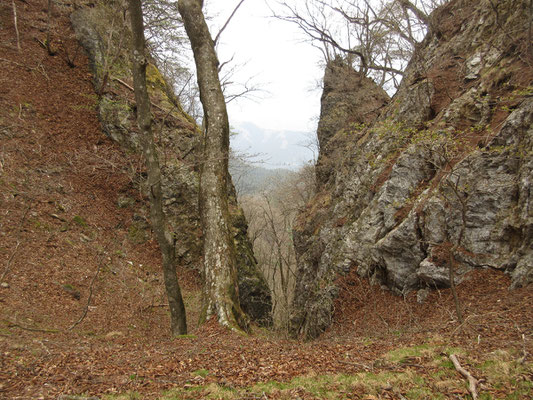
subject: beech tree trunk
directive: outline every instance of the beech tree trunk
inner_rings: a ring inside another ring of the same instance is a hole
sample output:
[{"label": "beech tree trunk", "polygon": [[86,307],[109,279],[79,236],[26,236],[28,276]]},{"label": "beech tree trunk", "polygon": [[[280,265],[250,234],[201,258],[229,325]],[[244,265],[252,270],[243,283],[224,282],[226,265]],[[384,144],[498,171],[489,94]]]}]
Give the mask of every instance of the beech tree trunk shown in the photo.
[{"label": "beech tree trunk", "polygon": [[247,329],[247,320],[239,304],[236,267],[236,254],[231,229],[228,204],[228,189],[229,125],[225,99],[222,91],[218,73],[219,64],[213,41],[208,29],[202,10],[202,0],[178,0],[178,9],[183,19],[184,25],[191,44],[194,55],[201,100],[204,112],[204,159],[202,163],[200,182],[200,210],[203,228],[204,252],[204,301],[201,319],[206,319],[216,315],[220,324],[235,329]]},{"label": "beech tree trunk", "polygon": [[162,202],[161,173],[158,153],[154,143],[152,129],[152,121],[150,109],[150,101],[146,84],[146,69],[147,65],[142,8],[140,0],[129,0],[131,23],[133,37],[132,50],[132,65],[135,97],[137,108],[137,120],[140,131],[141,143],[145,159],[148,176],[147,183],[149,193],[151,225],[161,250],[165,287],[169,303],[171,323],[171,331],[174,336],[187,333],[186,317],[184,305],[175,267],[175,245],[173,235],[167,229],[166,217],[163,210]]}]

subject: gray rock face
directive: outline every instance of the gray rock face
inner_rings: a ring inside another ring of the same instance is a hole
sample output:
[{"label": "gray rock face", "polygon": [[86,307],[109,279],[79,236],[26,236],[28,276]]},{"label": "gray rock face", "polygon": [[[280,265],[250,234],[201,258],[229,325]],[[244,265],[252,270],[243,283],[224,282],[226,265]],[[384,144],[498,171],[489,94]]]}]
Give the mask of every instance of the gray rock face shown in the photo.
[{"label": "gray rock face", "polygon": [[[296,293],[291,321],[293,333],[313,338],[330,325],[336,277],[355,268],[359,274],[400,294],[413,290],[449,286],[449,267],[454,259],[456,283],[460,283],[465,273],[474,268],[494,268],[510,273],[513,288],[533,282],[533,207],[532,203],[533,157],[533,104],[531,82],[533,75],[530,65],[523,61],[514,49],[527,47],[527,33],[523,30],[504,41],[500,30],[526,25],[525,5],[499,4],[499,21],[505,21],[500,29],[495,29],[496,16],[489,3],[452,0],[432,15],[436,30],[428,34],[409,65],[400,89],[375,122],[367,126],[349,126],[350,112],[357,113],[358,102],[342,91],[356,86],[356,82],[348,82],[341,88],[325,84],[321,117],[328,122],[319,124],[319,140],[331,162],[317,165],[322,169],[317,195],[298,220],[295,237],[298,264]],[[340,102],[340,109],[349,110],[339,120],[335,102]],[[325,79],[336,81],[326,72]],[[344,79],[356,79],[344,73]],[[367,85],[370,95],[376,91]]]},{"label": "gray rock face", "polygon": [[321,99],[321,113],[317,130],[320,152],[317,164],[317,179],[319,183],[325,183],[330,175],[331,163],[334,162],[336,146],[329,143],[333,137],[341,132],[347,133],[349,127],[363,126],[374,121],[390,98],[383,89],[375,84],[371,79],[362,76],[338,57],[327,64],[323,80],[324,87]]},{"label": "gray rock face", "polygon": [[[202,261],[202,236],[198,204],[199,182],[199,162],[201,155],[200,131],[192,119],[182,111],[180,107],[171,104],[163,87],[164,79],[154,65],[149,65],[147,79],[151,98],[161,100],[162,106],[176,111],[168,112],[154,107],[154,131],[158,133],[158,142],[160,159],[162,166],[162,183],[164,208],[176,240],[176,254],[181,265],[200,270]],[[234,238],[238,256],[238,279],[241,307],[256,322],[265,325],[271,323],[271,298],[268,286],[257,265],[252,246],[247,236],[247,224],[241,209],[237,204],[234,187],[230,181],[228,191],[232,213]],[[140,144],[136,133],[137,127],[133,105],[127,97],[120,92],[128,89],[122,84],[112,81],[108,83],[112,89],[105,92],[99,99],[99,115],[103,130],[112,139],[134,154],[140,152]],[[102,82],[102,72],[104,43],[98,31],[98,26],[105,26],[105,19],[109,17],[103,9],[96,8],[80,8],[71,15],[71,21],[79,41],[88,53],[96,87]],[[127,79],[130,69],[128,47],[127,44],[115,62],[124,68],[125,77],[116,77]],[[143,185],[144,180],[143,176],[138,176],[139,184]],[[145,221],[148,215],[140,218]]]}]

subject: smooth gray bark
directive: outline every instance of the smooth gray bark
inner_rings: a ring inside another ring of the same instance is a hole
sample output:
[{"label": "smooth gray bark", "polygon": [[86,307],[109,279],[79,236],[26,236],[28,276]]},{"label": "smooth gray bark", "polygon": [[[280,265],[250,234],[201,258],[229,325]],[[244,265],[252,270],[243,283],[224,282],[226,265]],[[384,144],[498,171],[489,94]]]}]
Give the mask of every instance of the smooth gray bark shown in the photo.
[{"label": "smooth gray bark", "polygon": [[194,55],[201,101],[204,112],[204,159],[202,163],[200,189],[200,210],[203,228],[204,250],[204,271],[205,285],[202,318],[206,319],[216,315],[220,324],[232,328],[247,329],[247,320],[239,304],[236,265],[236,253],[231,230],[228,202],[228,190],[229,124],[225,100],[221,87],[218,71],[219,64],[213,41],[204,18],[201,0],[179,0],[178,6]]}]

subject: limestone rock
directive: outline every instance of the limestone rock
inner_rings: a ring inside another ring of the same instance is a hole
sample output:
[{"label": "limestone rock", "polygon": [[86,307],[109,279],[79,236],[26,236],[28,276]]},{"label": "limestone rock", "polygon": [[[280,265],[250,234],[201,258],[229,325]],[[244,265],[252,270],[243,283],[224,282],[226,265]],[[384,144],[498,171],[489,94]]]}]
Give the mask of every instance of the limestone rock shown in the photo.
[{"label": "limestone rock", "polygon": [[[201,136],[199,126],[169,96],[165,88],[165,80],[155,65],[155,61],[151,59],[148,69],[147,78],[151,97],[159,99],[162,111],[158,107],[153,109],[155,129],[158,134],[158,143],[160,154],[164,164],[162,168],[162,184],[164,208],[176,240],[176,254],[181,265],[201,271],[202,236],[198,204],[199,182],[199,160],[201,156]],[[270,293],[265,280],[258,269],[251,245],[246,234],[247,225],[241,210],[237,204],[232,183],[228,187],[237,255],[239,289],[242,308],[256,321],[263,324],[269,324],[270,320],[271,302]],[[136,153],[140,151],[135,113],[128,97],[117,94],[126,89],[122,83],[115,81],[107,82],[115,90],[105,91],[99,99],[98,107],[100,119],[104,133],[131,152]],[[105,25],[106,14],[97,7],[77,9],[71,16],[71,21],[79,41],[88,53],[96,87],[100,85],[103,80],[102,72],[104,43],[100,32]],[[135,243],[141,243],[147,239],[148,231],[145,217],[133,219],[129,227],[129,239]],[[120,54],[116,63],[124,68],[124,76],[115,76],[123,81],[127,80],[130,72],[128,47],[126,43],[124,53]],[[143,175],[132,178],[146,191]],[[119,207],[129,206],[129,202],[124,199],[118,203]],[[127,31],[125,41],[129,40]],[[165,106],[171,111],[164,111]]]},{"label": "limestone rock", "polygon": [[[376,118],[352,126],[347,121],[360,121],[362,107],[359,99],[374,98],[378,91],[369,84],[360,85],[354,80],[359,76],[335,64],[326,69],[318,136],[321,146],[317,171],[320,177],[316,195],[295,225],[294,239],[297,255],[297,284],[291,320],[292,332],[310,338],[317,336],[331,323],[332,306],[337,292],[334,282],[339,275],[356,268],[358,274],[399,294],[414,290],[449,286],[450,251],[456,249],[453,255],[457,284],[474,268],[495,268],[510,274],[513,288],[533,283],[533,127],[532,70],[515,49],[527,49],[527,30],[514,28],[527,26],[526,3],[502,2],[498,4],[500,27],[496,30],[496,16],[488,1],[450,0],[431,15],[434,28],[420,45],[408,66],[399,90]],[[514,30],[513,38],[501,34],[501,29]]]}]

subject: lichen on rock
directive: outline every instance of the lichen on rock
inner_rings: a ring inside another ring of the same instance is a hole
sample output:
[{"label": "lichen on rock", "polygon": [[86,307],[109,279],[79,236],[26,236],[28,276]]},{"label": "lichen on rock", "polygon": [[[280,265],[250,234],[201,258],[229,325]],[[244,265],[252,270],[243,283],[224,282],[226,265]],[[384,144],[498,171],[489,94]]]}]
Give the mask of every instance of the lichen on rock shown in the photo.
[{"label": "lichen on rock", "polygon": [[[354,269],[358,274],[399,294],[414,290],[449,286],[450,256],[455,260],[455,280],[458,284],[472,268],[500,269],[511,276],[511,287],[529,285],[533,280],[533,209],[531,202],[533,167],[533,101],[530,95],[533,77],[527,30],[523,28],[511,36],[507,32],[513,27],[527,27],[525,4],[498,3],[498,16],[488,1],[452,0],[436,10],[431,17],[433,27],[416,51],[408,66],[399,90],[388,104],[372,84],[359,85],[357,72],[349,74],[338,65],[326,69],[318,136],[320,144],[318,193],[298,219],[294,233],[298,262],[296,291],[291,322],[292,333],[314,338],[330,325],[336,292],[335,279]],[[383,99],[382,107],[370,121],[360,122],[361,106],[356,97]]]}]

